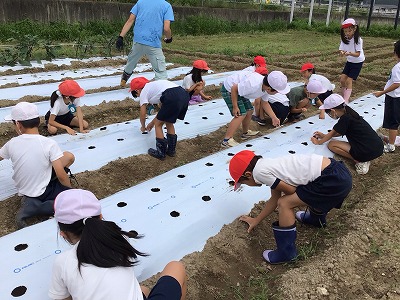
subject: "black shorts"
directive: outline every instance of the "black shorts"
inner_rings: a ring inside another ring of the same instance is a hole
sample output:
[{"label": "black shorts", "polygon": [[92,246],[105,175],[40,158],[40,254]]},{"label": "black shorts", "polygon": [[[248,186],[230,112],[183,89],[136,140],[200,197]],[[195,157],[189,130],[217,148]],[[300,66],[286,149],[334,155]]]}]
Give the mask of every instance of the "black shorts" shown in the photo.
[{"label": "black shorts", "polygon": [[383,123],[382,127],[386,129],[393,130],[397,130],[400,124],[400,98],[394,98],[386,94],[385,99],[384,114]]},{"label": "black shorts", "polygon": [[309,206],[326,213],[333,208],[340,208],[344,200],[352,189],[352,177],[349,171],[346,167],[343,162],[334,160],[333,158],[330,158],[331,162],[321,173],[321,175],[313,181],[305,185],[301,185],[297,187],[296,192],[299,198]]},{"label": "black shorts", "polygon": [[163,92],[160,98],[160,102],[162,103],[160,110],[157,114],[156,118],[161,121],[171,123],[175,123],[177,119],[183,120],[185,116],[187,111],[190,98],[189,94],[186,90],[181,87],[175,87],[167,89]]},{"label": "black shorts", "polygon": [[150,292],[149,296],[147,299],[143,294],[143,299],[146,300],[180,300],[182,295],[181,287],[179,283],[174,277],[168,276],[162,276],[157,282],[156,284]]},{"label": "black shorts", "polygon": [[[71,122],[74,117],[74,115],[70,112],[67,113],[63,115],[60,115],[55,117],[55,121],[61,124],[66,126],[70,126]],[[50,111],[48,111],[45,116],[46,125],[48,125],[48,121],[50,116]]]},{"label": "black shorts", "polygon": [[353,79],[354,80],[356,80],[358,77],[360,73],[361,69],[363,65],[363,62],[357,63],[346,62],[345,66],[342,72],[342,74],[344,74]]},{"label": "black shorts", "polygon": [[290,110],[289,106],[286,106],[279,102],[273,102],[275,103],[270,103],[270,105],[276,116],[279,119],[281,124],[283,123],[286,118],[289,114]]},{"label": "black shorts", "polygon": [[70,189],[70,187],[67,187],[61,184],[57,177],[56,179],[50,181],[43,194],[35,198],[43,202],[46,201],[50,200],[54,200],[59,193],[66,190]]}]

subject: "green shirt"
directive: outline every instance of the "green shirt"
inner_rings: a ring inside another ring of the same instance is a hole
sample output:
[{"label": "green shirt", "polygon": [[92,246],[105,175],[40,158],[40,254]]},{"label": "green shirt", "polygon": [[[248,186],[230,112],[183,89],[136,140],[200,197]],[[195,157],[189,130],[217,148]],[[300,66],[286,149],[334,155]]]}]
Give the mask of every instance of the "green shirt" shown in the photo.
[{"label": "green shirt", "polygon": [[304,90],[304,85],[303,85],[292,88],[291,88],[290,92],[286,95],[289,99],[289,105],[292,107],[296,107],[300,101],[307,97],[307,95]]}]

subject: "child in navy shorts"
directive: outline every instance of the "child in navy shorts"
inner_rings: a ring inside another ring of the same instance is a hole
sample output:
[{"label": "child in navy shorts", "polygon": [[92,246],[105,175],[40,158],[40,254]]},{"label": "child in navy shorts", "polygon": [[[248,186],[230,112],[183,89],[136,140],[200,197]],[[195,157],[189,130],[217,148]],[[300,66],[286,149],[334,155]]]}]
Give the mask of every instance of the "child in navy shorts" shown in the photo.
[{"label": "child in navy shorts", "polygon": [[382,127],[389,130],[389,134],[388,143],[384,147],[384,151],[388,153],[395,151],[395,143],[399,125],[400,125],[400,40],[394,44],[394,55],[397,62],[395,66],[392,69],[387,83],[382,91],[377,91],[373,93],[377,98],[385,94],[385,104],[383,125]]},{"label": "child in navy shorts", "polygon": [[[174,124],[178,119],[183,120],[186,114],[190,97],[189,93],[184,89],[174,83],[167,80],[159,80],[151,82],[144,77],[133,78],[130,84],[130,92],[135,99],[139,97],[140,105],[140,120],[142,133],[149,131],[155,126],[156,140],[156,149],[150,148],[148,154],[161,160],[165,159],[166,155],[174,157],[176,152],[177,136],[175,132]],[[145,125],[147,106],[149,104],[162,104],[160,109],[154,119]],[[167,136],[165,139],[162,127],[165,123],[167,130]]]},{"label": "child in navy shorts", "polygon": [[[263,209],[257,217],[242,216],[239,220],[246,222],[249,226],[248,233],[277,208],[279,213],[278,221],[272,224],[273,231],[277,246],[277,250],[267,250],[263,252],[264,259],[272,264],[288,262],[296,258],[297,252],[295,244],[296,236],[296,219],[301,222],[319,227],[326,226],[326,214],[333,208],[340,208],[352,187],[352,178],[350,172],[343,163],[333,159],[314,154],[310,155],[291,155],[275,158],[264,158],[246,149],[236,154],[231,160],[229,166],[229,171],[235,183],[235,191],[243,184],[250,186],[260,186],[264,184],[271,187],[271,196]],[[294,213],[294,207],[309,206],[308,210]]]}]

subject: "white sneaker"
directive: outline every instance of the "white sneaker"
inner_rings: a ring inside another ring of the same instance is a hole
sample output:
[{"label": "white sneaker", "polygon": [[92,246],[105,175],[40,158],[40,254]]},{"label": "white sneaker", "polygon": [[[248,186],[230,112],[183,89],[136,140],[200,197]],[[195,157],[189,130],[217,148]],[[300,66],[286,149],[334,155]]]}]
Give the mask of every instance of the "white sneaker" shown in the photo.
[{"label": "white sneaker", "polygon": [[385,144],[384,147],[384,152],[387,153],[391,153],[395,151],[395,145],[389,144]]},{"label": "white sneaker", "polygon": [[231,138],[227,141],[223,141],[221,142],[221,146],[224,147],[228,148],[229,147],[233,147],[239,145],[238,141],[237,143],[233,138]]},{"label": "white sneaker", "polygon": [[368,173],[370,164],[370,161],[366,161],[368,162],[360,162],[355,164],[355,167],[358,174],[363,175]]},{"label": "white sneaker", "polygon": [[241,137],[241,139],[247,139],[253,136],[255,136],[259,134],[259,131],[248,130],[247,132],[242,134]]}]

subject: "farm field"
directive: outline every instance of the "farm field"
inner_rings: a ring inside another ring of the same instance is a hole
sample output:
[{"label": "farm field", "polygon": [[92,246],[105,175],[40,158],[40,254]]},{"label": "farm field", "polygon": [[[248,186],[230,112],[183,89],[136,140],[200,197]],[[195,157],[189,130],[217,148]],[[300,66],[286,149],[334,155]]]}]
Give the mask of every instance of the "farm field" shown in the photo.
[{"label": "farm field", "polygon": [[[327,229],[320,230],[298,225],[297,245],[300,253],[300,259],[292,265],[270,266],[262,261],[261,253],[265,248],[276,247],[270,225],[277,216],[270,216],[248,235],[246,225],[237,220],[224,226],[218,234],[208,240],[203,251],[186,255],[183,259],[189,275],[189,299],[400,299],[400,214],[397,208],[400,199],[399,192],[399,155],[397,151],[393,154],[384,155],[372,163],[369,173],[364,176],[357,175],[352,164],[346,161],[353,175],[353,190],[345,202],[345,208],[330,212]],[[227,35],[200,37],[178,37],[164,49],[167,61],[174,64],[169,68],[188,67],[194,59],[205,59],[213,71],[217,73],[243,69],[251,63],[253,54],[266,56],[269,71],[282,70],[291,82],[301,81],[299,70],[304,62],[311,61],[316,67],[317,72],[326,76],[339,88],[338,77],[345,63],[336,53],[340,36],[303,31],[277,33],[231,36]],[[99,199],[104,198],[175,168],[221,151],[220,144],[226,129],[224,124],[209,133],[178,141],[177,156],[160,162],[146,155],[137,155],[117,159],[96,170],[85,171],[76,174],[79,184],[97,195]],[[364,37],[366,60],[361,75],[355,84],[352,100],[382,88],[395,61],[393,55],[393,40],[380,38]],[[127,94],[115,100],[84,107],[83,111],[93,129],[138,119],[138,105]],[[102,68],[123,67],[124,58],[95,61],[77,61],[68,66],[47,65],[42,69],[38,68],[1,71],[0,76],[16,75],[22,77],[40,72]],[[15,232],[14,218],[19,206],[19,197],[13,196],[0,202],[0,236]],[[0,123],[0,147],[16,134],[9,123]],[[115,81],[89,90],[87,96],[118,89],[119,79],[115,76]],[[261,126],[252,123],[252,129],[260,130],[263,135],[274,131],[271,125]],[[6,107],[17,103],[2,92],[0,106]],[[27,95],[18,100],[38,102],[46,99],[41,95]],[[209,86],[206,91],[216,99],[220,98],[218,86]],[[263,201],[253,207],[252,214],[257,213],[262,207]],[[50,78],[32,84],[58,83]],[[0,92],[6,88],[17,84],[0,86]],[[183,73],[170,79],[183,79]],[[307,113],[309,117],[313,116],[317,111],[313,110]],[[145,282],[154,282],[155,276]],[[46,135],[45,129],[41,127],[42,134]],[[245,198],[247,193],[240,193]],[[35,223],[41,220],[30,220]]]}]

